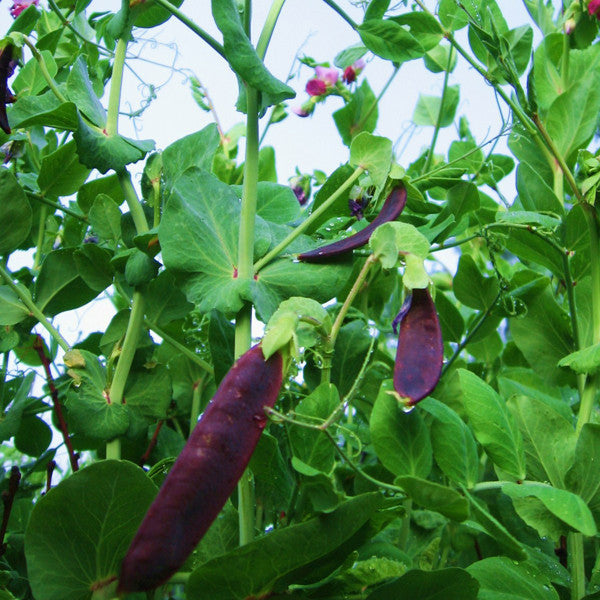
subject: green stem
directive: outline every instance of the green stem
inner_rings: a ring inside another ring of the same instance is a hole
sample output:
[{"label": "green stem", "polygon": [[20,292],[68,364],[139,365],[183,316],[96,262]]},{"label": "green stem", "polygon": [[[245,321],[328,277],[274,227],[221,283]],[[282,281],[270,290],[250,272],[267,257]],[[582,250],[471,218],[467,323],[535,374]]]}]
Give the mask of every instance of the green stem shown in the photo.
[{"label": "green stem", "polygon": [[118,179],[125,197],[126,202],[130,211],[137,233],[139,234],[147,232],[149,229],[146,217],[142,206],[138,199],[137,194],[131,180],[131,176],[126,169],[125,169],[117,173]]},{"label": "green stem", "polygon": [[44,59],[32,41],[25,37],[23,37],[24,43],[28,46],[37,62],[41,73],[47,84],[56,97],[63,103],[68,101],[66,97],[60,92],[56,83],[48,71]]},{"label": "green stem", "polygon": [[586,584],[584,555],[583,534],[574,532],[570,532],[567,537],[568,549],[569,569],[571,573],[572,580],[571,589],[571,600],[581,600],[586,594]]},{"label": "green stem", "polygon": [[23,304],[27,307],[31,314],[48,332],[56,341],[61,348],[66,352],[70,350],[70,346],[58,331],[47,319],[41,310],[34,303],[29,292],[24,289],[23,286],[15,284],[9,272],[2,266],[0,266],[0,276],[5,282],[19,297]]},{"label": "green stem", "polygon": [[263,60],[264,58],[277,21],[286,0],[273,0],[273,1],[257,43],[256,51],[260,59]]},{"label": "green stem", "polygon": [[406,511],[402,524],[400,532],[398,545],[400,549],[405,551],[407,549],[410,532],[410,528],[412,508],[412,498],[407,498],[404,503]]},{"label": "green stem", "polygon": [[469,236],[446,243],[441,244],[435,247],[430,250],[431,253],[441,251],[460,246],[473,240],[482,237],[481,233],[477,233]]},{"label": "green stem", "polygon": [[251,31],[252,9],[252,0],[244,0],[244,6],[242,18],[243,24],[244,29],[249,40],[251,39]]},{"label": "green stem", "polygon": [[441,127],[441,121],[443,116],[444,104],[446,98],[450,72],[452,61],[454,58],[454,49],[452,46],[450,49],[447,67],[445,71],[442,91],[439,109],[432,139],[425,164],[422,173],[427,173],[431,166],[438,137]]},{"label": "green stem", "polygon": [[395,67],[391,75],[386,82],[375,100],[366,112],[359,122],[354,128],[355,131],[361,131],[364,124],[370,116],[375,109],[380,105],[380,101],[388,90],[391,84],[398,73],[400,67]]},{"label": "green stem", "polygon": [[199,366],[210,375],[214,375],[214,368],[194,352],[181,343],[157,325],[145,318],[145,325],[151,330],[161,337],[164,341],[176,349],[187,358]]},{"label": "green stem", "polygon": [[39,223],[39,227],[35,254],[33,268],[34,272],[38,270],[40,265],[43,251],[43,244],[45,235],[46,223],[47,212],[47,208],[45,205],[40,208]]},{"label": "green stem", "polygon": [[219,54],[222,58],[226,59],[224,48],[220,43],[205,31],[202,29],[181,11],[167,0],[155,0],[156,3],[162,6],[197,35]]},{"label": "green stem", "polygon": [[44,196],[30,191],[26,191],[28,198],[32,199],[45,205],[53,208],[71,216],[76,219],[85,223],[89,220],[83,215],[76,212],[68,208],[63,206],[59,203],[48,199]]},{"label": "green stem", "polygon": [[335,191],[321,206],[312,212],[310,216],[297,227],[280,243],[254,264],[254,272],[258,272],[263,267],[276,257],[290,244],[298,237],[336,201],[344,192],[348,190],[365,170],[364,168],[359,166],[342,186]]},{"label": "green stem", "polygon": [[200,405],[202,385],[202,380],[194,382],[192,398],[192,404],[190,414],[190,434],[195,427],[197,423],[200,412]]},{"label": "green stem", "polygon": [[357,23],[353,21],[349,15],[344,11],[332,0],[324,0],[325,4],[329,6],[343,18],[354,30],[358,29]]},{"label": "green stem", "polygon": [[[248,86],[246,90],[247,106],[246,143],[240,227],[239,233],[238,278],[249,280],[253,275],[253,263],[255,228],[257,200],[259,139],[258,122],[258,91]],[[250,542],[254,537],[254,504],[252,480],[252,474],[247,470],[238,484],[239,544],[244,545]],[[251,335],[252,317],[251,306],[248,302],[240,311],[236,317],[235,336],[235,352],[236,358],[248,350],[251,344]]]},{"label": "green stem", "polygon": [[124,36],[118,40],[115,53],[113,64],[107,114],[107,118],[105,130],[107,136],[117,135],[118,131],[118,121],[123,74],[127,48],[127,38]]}]

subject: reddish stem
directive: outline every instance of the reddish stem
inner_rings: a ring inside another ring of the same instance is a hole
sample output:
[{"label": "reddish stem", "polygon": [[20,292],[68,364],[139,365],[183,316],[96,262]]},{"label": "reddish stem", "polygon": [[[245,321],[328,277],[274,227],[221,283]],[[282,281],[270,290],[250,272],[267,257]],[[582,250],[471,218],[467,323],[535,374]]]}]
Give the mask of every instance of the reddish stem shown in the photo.
[{"label": "reddish stem", "polygon": [[139,464],[141,467],[147,462],[151,453],[155,447],[157,443],[159,433],[164,423],[164,420],[159,420],[152,437],[146,450],[140,459]]},{"label": "reddish stem", "polygon": [[4,506],[2,522],[0,526],[0,557],[5,553],[7,545],[4,541],[8,526],[8,523],[14,499],[18,490],[21,474],[19,468],[16,466],[12,466],[9,480],[8,489],[2,492],[2,501]]},{"label": "reddish stem", "polygon": [[59,400],[58,391],[55,386],[50,369],[50,361],[44,351],[43,339],[38,334],[32,346],[36,351],[44,368],[46,375],[47,384],[52,398],[54,410],[59,423],[60,430],[62,434],[65,445],[67,449],[72,470],[75,473],[78,469],[78,456],[75,452],[69,435],[67,423],[62,412],[62,407]]},{"label": "reddish stem", "polygon": [[54,471],[56,467],[57,466],[55,461],[54,460],[50,460],[47,465],[46,470],[46,488],[45,493],[49,492],[51,488],[52,480],[52,476]]}]

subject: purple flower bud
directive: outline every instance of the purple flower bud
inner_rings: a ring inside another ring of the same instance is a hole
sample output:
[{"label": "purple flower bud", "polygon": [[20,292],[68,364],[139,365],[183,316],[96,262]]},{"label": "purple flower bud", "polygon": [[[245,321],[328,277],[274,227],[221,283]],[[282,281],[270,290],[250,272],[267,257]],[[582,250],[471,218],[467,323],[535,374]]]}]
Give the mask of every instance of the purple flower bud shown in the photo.
[{"label": "purple flower bud", "polygon": [[327,86],[325,82],[319,79],[315,78],[308,81],[305,88],[307,93],[311,96],[321,96],[327,94]]},{"label": "purple flower bud", "polygon": [[32,5],[39,6],[39,0],[13,0],[13,6],[9,9],[12,17],[16,19],[25,9]]},{"label": "purple flower bud", "polygon": [[594,16],[598,19],[600,20],[600,0],[590,0],[587,7],[588,13],[590,16]]},{"label": "purple flower bud", "polygon": [[351,215],[356,217],[359,221],[364,217],[363,210],[365,205],[363,200],[356,200],[350,199],[348,202]]},{"label": "purple flower bud", "polygon": [[347,84],[353,83],[356,79],[357,76],[361,73],[365,66],[365,63],[363,59],[359,59],[345,69],[342,77],[343,81]]}]

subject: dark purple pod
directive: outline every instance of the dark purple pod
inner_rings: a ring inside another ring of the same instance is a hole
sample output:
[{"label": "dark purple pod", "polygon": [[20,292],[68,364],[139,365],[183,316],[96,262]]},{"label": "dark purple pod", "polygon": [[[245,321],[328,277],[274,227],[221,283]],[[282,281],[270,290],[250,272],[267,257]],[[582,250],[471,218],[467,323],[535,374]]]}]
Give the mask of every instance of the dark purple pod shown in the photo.
[{"label": "dark purple pod", "polygon": [[8,121],[6,110],[6,106],[7,102],[15,101],[8,87],[8,79],[12,74],[14,70],[14,64],[12,59],[13,53],[13,46],[8,45],[0,50],[0,127],[6,134],[10,134],[11,130]]},{"label": "dark purple pod", "polygon": [[165,582],[180,568],[218,515],[243,473],[265,426],[267,419],[264,408],[274,406],[282,383],[283,360],[278,352],[265,361],[261,346],[254,346],[239,358],[224,378],[169,473],[156,498],[149,508],[130,546],[122,564],[118,588],[119,594],[153,589]]},{"label": "dark purple pod", "polygon": [[367,226],[359,232],[349,237],[327,245],[298,255],[298,259],[305,262],[317,262],[326,261],[331,258],[344,254],[367,244],[374,230],[384,223],[395,220],[400,214],[405,206],[407,198],[406,189],[402,184],[392,190],[385,202],[380,212],[374,220]]},{"label": "dark purple pod", "polygon": [[443,344],[439,319],[431,295],[427,289],[413,289],[398,318],[400,326],[393,381],[395,391],[401,396],[408,399],[407,405],[412,406],[430,394],[440,380],[443,358]]}]

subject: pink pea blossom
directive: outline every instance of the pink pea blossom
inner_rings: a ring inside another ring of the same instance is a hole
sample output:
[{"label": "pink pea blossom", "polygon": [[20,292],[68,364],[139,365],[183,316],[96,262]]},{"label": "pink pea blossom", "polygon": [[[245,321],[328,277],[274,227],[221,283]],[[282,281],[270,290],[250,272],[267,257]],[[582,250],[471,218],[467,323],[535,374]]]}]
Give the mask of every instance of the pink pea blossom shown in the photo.
[{"label": "pink pea blossom", "polygon": [[363,59],[359,59],[351,65],[345,68],[342,77],[343,81],[348,84],[353,83],[356,79],[356,78],[365,67],[365,63]]},{"label": "pink pea blossom", "polygon": [[25,9],[32,5],[39,6],[39,0],[13,0],[13,4],[10,9],[10,13],[12,17],[16,19]]},{"label": "pink pea blossom", "polygon": [[337,83],[339,75],[336,69],[327,67],[317,66],[315,70],[316,77],[308,81],[306,85],[306,92],[311,96],[322,96],[326,94],[329,88],[333,87]]},{"label": "pink pea blossom", "polygon": [[590,0],[587,7],[588,13],[590,16],[594,16],[598,19],[600,19],[600,0]]}]

